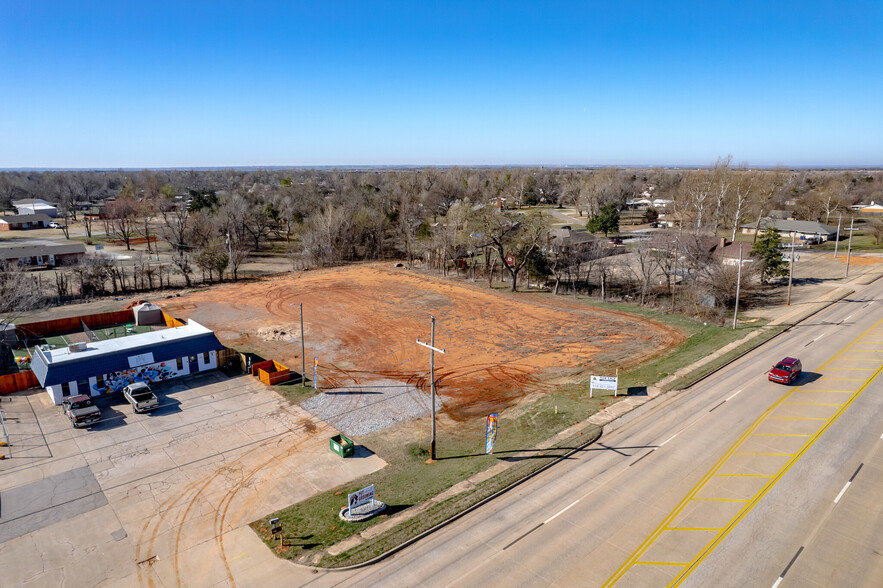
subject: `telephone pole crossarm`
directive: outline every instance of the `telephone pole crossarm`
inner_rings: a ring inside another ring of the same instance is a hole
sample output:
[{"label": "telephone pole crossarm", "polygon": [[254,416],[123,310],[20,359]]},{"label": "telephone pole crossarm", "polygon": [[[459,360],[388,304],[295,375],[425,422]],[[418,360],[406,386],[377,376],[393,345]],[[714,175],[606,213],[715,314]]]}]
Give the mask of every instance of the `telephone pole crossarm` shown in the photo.
[{"label": "telephone pole crossarm", "polygon": [[432,346],[429,344],[422,342],[418,339],[416,341],[417,345],[418,344],[428,348],[434,351],[444,354],[446,353],[444,349],[440,349]]},{"label": "telephone pole crossarm", "polygon": [[434,373],[434,352],[445,354],[445,350],[434,346],[435,340],[435,317],[431,315],[431,339],[429,344],[423,342],[417,339],[416,343],[430,349],[430,372],[431,394],[431,428],[430,457],[428,463],[436,462],[436,385]]}]

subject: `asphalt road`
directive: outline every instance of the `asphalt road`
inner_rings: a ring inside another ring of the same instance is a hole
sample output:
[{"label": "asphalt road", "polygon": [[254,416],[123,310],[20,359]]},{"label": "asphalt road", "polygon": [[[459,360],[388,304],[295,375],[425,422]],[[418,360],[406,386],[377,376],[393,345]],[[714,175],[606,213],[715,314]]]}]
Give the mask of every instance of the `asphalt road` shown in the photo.
[{"label": "asphalt road", "polygon": [[[541,586],[883,586],[883,489],[883,388],[876,378],[883,366],[883,284],[872,284],[811,318],[708,379],[604,437],[599,442],[414,545],[377,564],[354,571],[319,573],[298,583],[313,586]],[[802,358],[805,373],[796,385],[788,387],[766,381],[769,365],[786,355]]]}]

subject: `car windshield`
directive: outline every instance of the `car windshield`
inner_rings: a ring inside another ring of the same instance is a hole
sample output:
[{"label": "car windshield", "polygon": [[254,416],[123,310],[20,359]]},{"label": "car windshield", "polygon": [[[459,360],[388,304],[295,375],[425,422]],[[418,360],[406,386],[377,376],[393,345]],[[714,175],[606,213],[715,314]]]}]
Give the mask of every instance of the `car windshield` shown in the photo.
[{"label": "car windshield", "polygon": [[72,403],[71,406],[72,409],[78,409],[93,406],[93,404],[91,400],[86,399],[86,400],[77,401]]},{"label": "car windshield", "polygon": [[782,371],[789,372],[791,371],[791,367],[785,364],[779,363],[776,367],[776,369]]}]

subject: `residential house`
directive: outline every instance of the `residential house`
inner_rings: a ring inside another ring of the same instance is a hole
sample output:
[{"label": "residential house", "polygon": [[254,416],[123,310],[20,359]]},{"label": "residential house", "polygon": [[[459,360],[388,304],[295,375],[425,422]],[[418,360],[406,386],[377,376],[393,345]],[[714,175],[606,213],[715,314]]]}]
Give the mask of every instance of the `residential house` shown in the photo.
[{"label": "residential house", "polygon": [[837,228],[820,222],[774,219],[768,217],[761,219],[758,227],[758,223],[749,223],[740,226],[742,234],[754,235],[769,228],[777,228],[782,237],[788,239],[793,237],[802,244],[808,241],[813,242],[822,242],[835,239],[837,234]]},{"label": "residential house", "polygon": [[74,265],[85,257],[86,249],[84,243],[71,243],[67,244],[53,245],[44,244],[22,245],[10,247],[0,247],[0,263],[15,264],[23,266],[51,266]]},{"label": "residential house", "polygon": [[0,217],[0,230],[21,230],[41,228],[45,228],[52,220],[48,215],[41,213],[36,214],[4,215]]}]

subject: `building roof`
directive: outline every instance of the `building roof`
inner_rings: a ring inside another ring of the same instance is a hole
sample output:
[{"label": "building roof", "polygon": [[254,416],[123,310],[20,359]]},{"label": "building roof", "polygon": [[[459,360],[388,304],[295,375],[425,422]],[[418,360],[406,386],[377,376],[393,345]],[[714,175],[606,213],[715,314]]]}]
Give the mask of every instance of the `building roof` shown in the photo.
[{"label": "building roof", "polygon": [[[810,234],[814,234],[831,235],[837,232],[837,228],[819,222],[811,221],[801,221],[764,218],[760,222],[760,229],[775,228],[783,232],[792,232]],[[749,223],[741,226],[745,228],[756,229],[758,223]]]},{"label": "building roof", "polygon": [[85,244],[81,243],[71,243],[59,245],[39,244],[8,247],[0,247],[0,260],[5,260],[25,258],[41,255],[56,255],[75,254],[80,253],[85,254],[86,250]]},{"label": "building roof", "polygon": [[49,222],[53,220],[52,218],[45,214],[41,213],[36,213],[34,214],[6,215],[0,216],[0,220],[9,223],[34,222]]},{"label": "building roof", "polygon": [[30,206],[35,204],[40,205],[44,205],[54,207],[58,206],[57,205],[46,201],[41,199],[23,199],[21,200],[15,200],[12,202],[13,206]]},{"label": "building roof", "polygon": [[41,386],[45,387],[71,381],[84,380],[94,376],[126,370],[135,367],[130,360],[136,356],[151,353],[153,358],[143,364],[157,363],[224,348],[210,329],[190,319],[187,325],[102,341],[87,343],[85,351],[73,352],[68,347],[44,351],[38,347],[34,349],[31,366]]}]

